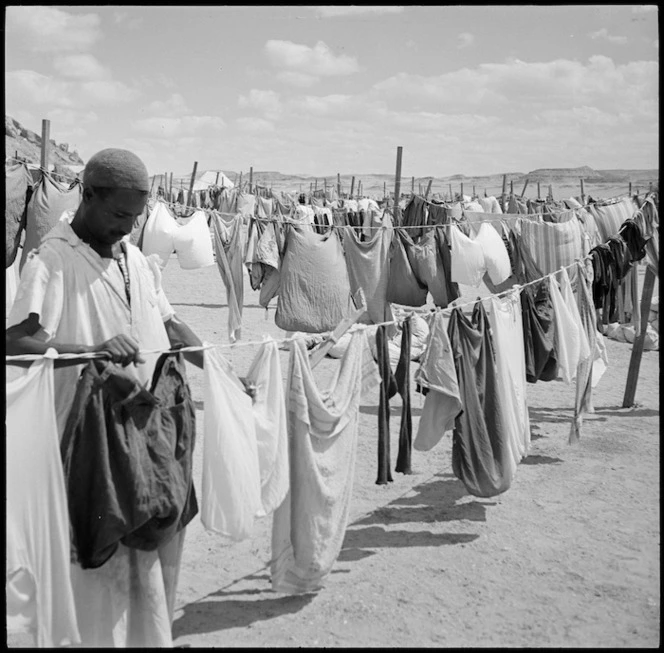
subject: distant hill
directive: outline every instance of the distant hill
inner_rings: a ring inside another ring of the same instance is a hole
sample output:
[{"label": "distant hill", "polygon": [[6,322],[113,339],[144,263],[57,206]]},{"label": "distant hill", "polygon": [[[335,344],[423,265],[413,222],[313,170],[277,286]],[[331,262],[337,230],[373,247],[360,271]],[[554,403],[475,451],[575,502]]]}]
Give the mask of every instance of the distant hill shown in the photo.
[{"label": "distant hill", "polygon": [[[42,142],[41,135],[25,128],[17,121],[9,116],[5,116],[5,147],[6,157],[16,157],[39,166],[41,162],[41,146]],[[73,179],[85,163],[76,151],[70,151],[67,143],[57,144],[52,138],[50,141],[51,147],[49,155],[49,162],[53,167],[53,171],[69,178]]]}]

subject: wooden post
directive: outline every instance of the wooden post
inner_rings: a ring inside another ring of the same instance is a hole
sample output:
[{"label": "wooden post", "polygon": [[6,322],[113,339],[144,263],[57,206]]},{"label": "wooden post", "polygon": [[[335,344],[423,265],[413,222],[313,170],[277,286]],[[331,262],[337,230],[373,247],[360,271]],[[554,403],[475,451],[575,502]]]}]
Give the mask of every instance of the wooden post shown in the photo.
[{"label": "wooden post", "polygon": [[522,199],[523,198],[527,187],[529,183],[529,179],[527,178],[526,178],[523,189],[521,195]]},{"label": "wooden post", "polygon": [[431,190],[432,184],[432,179],[429,179],[429,180],[425,194],[425,198],[428,198],[429,195]]},{"label": "wooden post", "polygon": [[632,194],[632,183],[630,180],[629,185],[629,195],[631,198]]},{"label": "wooden post", "polygon": [[651,182],[649,182],[649,193],[652,193],[652,189],[653,183]]},{"label": "wooden post", "polygon": [[464,185],[462,181],[460,184],[460,187],[461,201],[463,201],[464,191]]},{"label": "wooden post", "polygon": [[354,190],[355,184],[355,178],[353,175],[351,182],[350,194],[349,199],[353,199]]},{"label": "wooden post", "polygon": [[640,308],[638,304],[638,264],[635,262],[630,271],[630,288],[632,300],[632,312],[631,323],[634,327],[635,335],[640,332],[641,321],[640,318]]},{"label": "wooden post", "polygon": [[253,179],[253,168],[251,165],[250,169],[249,186],[249,191],[250,195],[252,193]]},{"label": "wooden post", "polygon": [[549,187],[549,194],[548,196],[550,200],[553,200],[552,186],[550,184]]},{"label": "wooden post", "polygon": [[401,183],[402,150],[403,150],[402,146],[398,146],[397,149],[396,172],[395,177],[395,187],[394,210],[394,221],[395,225],[401,225],[399,203],[400,199]]},{"label": "wooden post", "polygon": [[627,408],[634,406],[634,401],[640,365],[643,351],[648,323],[648,319],[656,276],[649,265],[646,270],[640,308],[641,312],[640,318],[641,322],[639,334],[635,338],[632,350],[628,372],[627,382],[622,407]]},{"label": "wooden post", "polygon": [[538,200],[541,199],[540,186],[540,181],[538,181],[537,184],[537,196]]},{"label": "wooden post", "polygon": [[505,212],[507,208],[506,199],[506,187],[507,179],[506,175],[503,175],[502,191],[501,200],[501,201],[503,212]]},{"label": "wooden post", "polygon": [[386,182],[384,182],[384,191],[383,196],[384,194],[384,199],[388,198],[387,197],[386,186]]},{"label": "wooden post", "polygon": [[218,186],[219,177],[220,173],[218,170],[216,174],[215,186]]},{"label": "wooden post", "polygon": [[453,201],[452,185],[450,183],[449,186],[450,201]]},{"label": "wooden post", "polygon": [[191,178],[190,184],[187,201],[187,205],[191,207],[191,201],[196,174],[198,162],[195,162],[194,165]]},{"label": "wooden post", "polygon": [[416,177],[412,176],[411,189],[411,195],[414,195],[415,183],[415,178]]},{"label": "wooden post", "polygon": [[474,184],[473,187],[473,193],[472,197],[475,198],[476,196],[476,189]]},{"label": "wooden post", "polygon": [[585,205],[585,201],[584,184],[582,177],[580,180],[581,196],[581,203]]},{"label": "wooden post", "polygon": [[339,200],[341,197],[341,186],[340,173],[338,173],[337,176],[337,194]]},{"label": "wooden post", "polygon": [[173,175],[172,171],[170,174],[169,189],[168,200],[171,201],[172,195]]},{"label": "wooden post", "polygon": [[50,149],[50,120],[46,119],[42,119],[41,161],[41,168],[47,172],[48,172]]},{"label": "wooden post", "polygon": [[155,180],[156,176],[157,175],[153,175],[151,185],[149,196],[150,197],[152,197],[152,194]]},{"label": "wooden post", "polygon": [[513,180],[510,180],[510,195],[514,195],[513,186]]},{"label": "wooden post", "polygon": [[239,189],[241,193],[242,191],[242,178],[243,174],[241,170],[239,178]]}]

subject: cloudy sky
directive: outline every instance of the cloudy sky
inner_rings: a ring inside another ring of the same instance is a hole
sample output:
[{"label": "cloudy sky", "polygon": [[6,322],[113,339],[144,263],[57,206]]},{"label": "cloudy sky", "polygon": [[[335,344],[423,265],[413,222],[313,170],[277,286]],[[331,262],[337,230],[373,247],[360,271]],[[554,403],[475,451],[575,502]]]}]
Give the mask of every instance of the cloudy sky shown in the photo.
[{"label": "cloudy sky", "polygon": [[6,113],[39,134],[43,117],[51,121],[51,137],[76,149],[84,160],[104,147],[125,147],[141,155],[151,172],[187,173],[198,160],[198,169],[265,170],[316,175],[394,173],[397,146],[403,146],[403,176],[526,172],[541,167],[658,168],[659,74],[658,10],[654,5],[538,6],[432,6],[407,7],[395,6],[229,6],[225,7],[39,6],[6,7]]}]

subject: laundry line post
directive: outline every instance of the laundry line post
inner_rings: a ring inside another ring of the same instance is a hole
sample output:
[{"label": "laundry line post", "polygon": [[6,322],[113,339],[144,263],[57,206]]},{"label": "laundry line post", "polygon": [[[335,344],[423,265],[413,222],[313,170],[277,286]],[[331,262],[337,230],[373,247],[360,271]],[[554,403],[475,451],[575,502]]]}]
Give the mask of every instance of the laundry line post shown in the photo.
[{"label": "laundry line post", "polygon": [[360,179],[358,182],[358,198],[361,198],[362,196],[362,183]]},{"label": "laundry line post", "polygon": [[550,184],[549,186],[549,199],[552,200],[553,200],[552,186]]},{"label": "laundry line post", "polygon": [[338,199],[341,199],[341,184],[340,173],[338,173],[337,176],[337,193]]},{"label": "laundry line post", "polygon": [[219,177],[220,173],[218,170],[216,174],[215,186],[218,186]]},{"label": "laundry line post", "polygon": [[460,189],[461,201],[463,201],[464,195],[464,185],[462,181],[460,184]]},{"label": "laundry line post", "polygon": [[513,181],[511,178],[510,180],[510,195],[514,195],[513,185]]},{"label": "laundry line post", "polygon": [[249,178],[249,191],[250,195],[252,193],[253,179],[253,168],[251,165],[250,169]]},{"label": "laundry line post", "polygon": [[521,193],[521,198],[523,198],[526,190],[529,183],[529,178],[527,177],[525,181],[523,189]]},{"label": "laundry line post", "polygon": [[430,178],[428,182],[427,188],[425,192],[425,198],[428,198],[431,190],[432,184],[432,178]]},{"label": "laundry line post", "polygon": [[449,187],[450,202],[451,201],[453,201],[453,197],[452,186],[450,182]]},{"label": "laundry line post", "polygon": [[643,352],[648,323],[648,319],[656,277],[655,273],[649,265],[646,270],[640,308],[641,312],[640,317],[641,321],[639,334],[635,338],[632,350],[628,371],[627,382],[622,407],[628,408],[633,406],[638,378],[639,370]]},{"label": "laundry line post", "polygon": [[506,212],[507,207],[506,202],[506,190],[507,176],[503,175],[502,191],[501,200],[501,201],[503,212]]},{"label": "laundry line post", "polygon": [[168,177],[168,173],[164,173],[163,185],[162,187],[163,191],[162,195],[165,199],[167,197]]},{"label": "laundry line post", "polygon": [[383,199],[385,200],[387,197],[386,186],[386,182],[384,182],[384,186]]},{"label": "laundry line post", "polygon": [[50,149],[50,120],[46,119],[42,119],[41,153],[41,158],[40,160],[42,169],[48,172]]},{"label": "laundry line post", "polygon": [[540,181],[538,181],[537,184],[537,196],[538,200],[541,199],[540,185]]},{"label": "laundry line post", "polygon": [[583,179],[583,178],[580,179],[581,199],[581,203],[584,204],[585,204],[584,182]]},{"label": "laundry line post", "polygon": [[168,199],[170,202],[172,195],[173,175],[173,172],[170,173],[169,190]]},{"label": "laundry line post", "polygon": [[411,196],[414,196],[415,182],[415,178],[416,177],[412,176],[411,187]]},{"label": "laundry line post", "polygon": [[241,170],[239,177],[239,189],[241,193],[242,191],[242,179],[243,173]]},{"label": "laundry line post", "polygon": [[652,189],[653,183],[651,182],[653,181],[649,182],[649,193],[652,193]]},{"label": "laundry line post", "polygon": [[476,189],[475,185],[472,186],[473,190],[473,196],[472,196],[473,198],[476,197]]},{"label": "laundry line post", "polygon": [[153,175],[149,194],[149,197],[152,197],[152,194],[156,175]]},{"label": "laundry line post", "polygon": [[397,149],[396,172],[395,177],[395,187],[394,210],[394,224],[400,226],[401,223],[399,211],[400,207],[399,207],[401,184],[402,151],[403,150],[402,146],[398,146]]},{"label": "laundry line post", "polygon": [[631,198],[632,194],[632,183],[630,180],[629,184],[629,188],[628,193]]},{"label": "laundry line post", "polygon": [[353,199],[354,190],[355,182],[355,178],[356,177],[352,176],[350,191],[349,199]]},{"label": "laundry line post", "polygon": [[198,162],[195,162],[194,165],[191,178],[190,184],[187,201],[187,205],[191,207],[191,201],[196,174],[197,170]]}]

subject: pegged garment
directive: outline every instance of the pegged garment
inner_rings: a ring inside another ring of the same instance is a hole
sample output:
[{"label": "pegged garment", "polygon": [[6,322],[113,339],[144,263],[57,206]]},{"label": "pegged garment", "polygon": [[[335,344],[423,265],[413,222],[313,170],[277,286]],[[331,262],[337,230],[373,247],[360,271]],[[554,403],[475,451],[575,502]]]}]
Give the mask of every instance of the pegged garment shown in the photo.
[{"label": "pegged garment", "polygon": [[335,230],[323,235],[318,234],[307,228],[302,230],[291,224],[286,235],[285,253],[281,262],[279,292],[275,320],[277,326],[287,331],[302,331],[308,333],[320,333],[333,330],[341,320],[348,316],[353,310],[349,280],[342,247]]},{"label": "pegged garment", "polygon": [[481,245],[484,255],[484,262],[486,271],[492,283],[497,285],[506,281],[510,276],[512,272],[509,255],[506,246],[497,230],[488,223],[484,221],[480,226],[477,234],[474,240]]},{"label": "pegged garment", "polygon": [[427,287],[419,277],[408,255],[408,247],[413,245],[412,240],[405,230],[395,228],[390,250],[389,275],[387,289],[387,301],[408,306],[423,306],[427,300]]},{"label": "pegged garment", "polygon": [[393,236],[393,230],[387,228],[375,229],[370,239],[361,241],[353,229],[349,229],[345,235],[343,245],[351,292],[355,296],[359,289],[363,290],[367,308],[366,312],[359,321],[377,324],[384,322],[392,321],[393,317],[390,304],[387,300],[387,290],[389,274],[389,262],[390,246]]},{"label": "pegged garment", "polygon": [[282,252],[282,239],[281,228],[274,222],[267,223],[256,245],[256,256],[255,265],[261,267],[263,271],[260,290],[259,303],[262,307],[267,308],[271,299],[278,294],[280,282],[280,263]]},{"label": "pegged garment", "polygon": [[378,472],[376,484],[384,484],[393,481],[390,470],[390,462],[389,399],[398,393],[402,399],[402,406],[398,453],[395,471],[411,475],[412,421],[410,401],[411,320],[407,318],[403,324],[400,353],[395,373],[392,374],[389,349],[385,325],[379,326],[376,333],[376,350],[381,382],[378,416]]},{"label": "pegged garment", "polygon": [[[401,226],[408,227],[420,227],[427,224],[427,202],[422,198],[417,196],[413,196],[406,206],[403,212]],[[425,229],[410,228],[408,231],[411,237],[415,241],[424,234]]]},{"label": "pegged garment", "polygon": [[177,219],[178,226],[173,235],[173,244],[181,269],[190,270],[214,265],[215,261],[210,233],[205,212],[198,210],[188,217],[182,217]]},{"label": "pegged garment", "polygon": [[448,332],[453,353],[463,410],[456,418],[453,434],[452,465],[455,476],[461,480],[470,494],[482,497],[492,497],[505,491],[510,487],[514,467],[510,454],[507,435],[504,430],[505,418],[503,414],[505,408],[500,400],[494,348],[489,323],[482,302],[477,302],[470,321],[459,308],[453,310],[449,321]]},{"label": "pegged garment", "polygon": [[433,316],[426,347],[418,370],[415,375],[415,380],[426,396],[419,423],[418,431],[413,444],[414,448],[421,451],[427,451],[433,448],[442,438],[445,432],[454,428],[455,420],[463,409],[461,401],[452,351],[447,332],[447,325],[442,312],[436,312]]},{"label": "pegged garment", "polygon": [[321,589],[341,550],[348,520],[356,459],[359,411],[362,394],[372,389],[380,380],[364,331],[356,331],[353,336],[329,389],[321,393],[314,379],[304,342],[300,340],[291,343],[287,398],[290,472],[290,490],[286,498],[275,512],[272,530],[271,578],[273,591],[294,594],[312,592]]},{"label": "pegged garment", "polygon": [[451,278],[454,282],[476,287],[480,286],[486,267],[484,251],[482,244],[468,237],[456,226],[451,226],[448,231],[450,240],[451,252]]},{"label": "pegged garment", "polygon": [[645,237],[642,231],[641,227],[637,221],[633,219],[629,219],[624,222],[620,229],[619,234],[626,244],[632,261],[641,261],[646,255],[646,246],[651,237]]},{"label": "pegged garment", "polygon": [[58,354],[50,349],[43,358],[34,362],[25,370],[8,365],[6,390],[6,628],[8,633],[29,631],[33,633],[35,646],[42,648],[55,648],[77,644],[80,640],[70,575],[69,518],[54,407],[53,358]]},{"label": "pegged garment", "polygon": [[621,226],[628,219],[632,218],[638,209],[633,199],[625,197],[617,202],[606,204],[598,202],[589,204],[588,210],[593,216],[600,234],[601,242],[603,243],[613,236],[618,234]]},{"label": "pegged garment", "polygon": [[66,211],[75,211],[80,204],[82,187],[80,183],[76,183],[67,188],[55,182],[50,176],[42,174],[41,178],[33,188],[33,192],[27,206],[25,239],[20,261],[20,271],[22,271],[29,253],[40,245],[44,237],[58,222]]},{"label": "pegged garment", "polygon": [[6,168],[5,191],[6,198],[5,211],[6,235],[6,269],[14,263],[20,244],[23,231],[26,227],[26,209],[32,194],[32,177],[26,165],[22,163]]},{"label": "pegged garment", "polygon": [[558,373],[564,382],[569,384],[575,379],[579,364],[590,356],[590,350],[586,333],[582,325],[576,300],[574,296],[566,269],[562,268],[559,272],[560,280],[560,289],[555,275],[549,275],[549,286],[552,301],[555,327],[554,334],[554,341],[558,366]]},{"label": "pegged garment", "polygon": [[241,337],[242,316],[244,293],[244,273],[243,268],[244,236],[242,216],[215,212],[211,216],[217,266],[226,290],[228,307],[228,327],[229,341],[234,342]]},{"label": "pegged garment", "polygon": [[166,266],[175,248],[173,240],[175,232],[179,228],[175,218],[165,203],[157,201],[154,206],[147,219],[143,230],[142,251],[146,257],[155,254],[159,257],[158,261],[159,266],[162,270]]},{"label": "pegged garment", "polygon": [[192,476],[192,458],[195,439],[195,408],[188,385],[182,356],[163,354],[158,360],[149,391],[119,366],[99,360],[90,361],[82,372],[61,442],[62,462],[67,493],[72,537],[72,556],[83,569],[95,569],[105,564],[117,550],[119,544],[150,552],[170,541],[198,512]]},{"label": "pegged garment", "polygon": [[548,283],[544,280],[540,283],[523,287],[520,292],[525,353],[526,380],[530,383],[555,380],[558,367],[558,363],[554,346],[554,331],[555,327],[552,303]]}]

